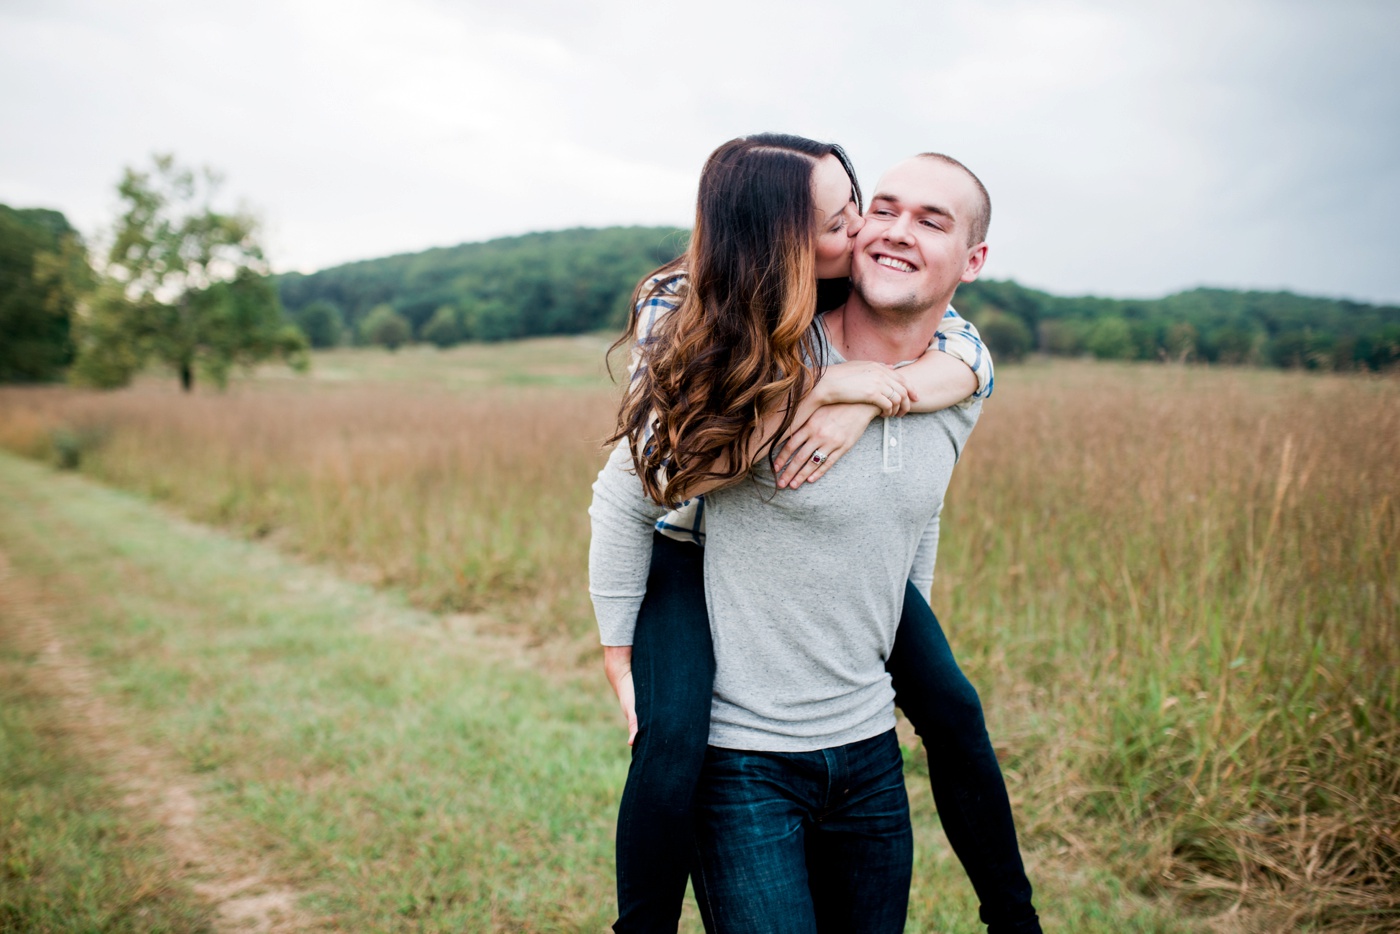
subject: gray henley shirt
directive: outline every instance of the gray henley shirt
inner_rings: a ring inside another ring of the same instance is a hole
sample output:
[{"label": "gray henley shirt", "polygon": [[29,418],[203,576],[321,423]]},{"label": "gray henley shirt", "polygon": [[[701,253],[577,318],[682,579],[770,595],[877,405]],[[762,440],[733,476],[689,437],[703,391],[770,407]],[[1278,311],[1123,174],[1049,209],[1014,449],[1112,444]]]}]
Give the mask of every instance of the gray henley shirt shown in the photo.
[{"label": "gray henley shirt", "polygon": [[[959,455],[980,414],[980,400],[971,406],[873,421],[856,445],[818,482],[793,490],[777,490],[767,464],[756,468],[753,479],[706,495],[705,583],[716,662],[709,743],[720,747],[772,751],[811,751],[868,739],[894,727],[893,690],[884,666],[893,645],[907,579],[931,581],[943,497]],[[621,444],[595,483],[589,580],[605,644],[629,644],[649,559],[651,524],[666,511],[644,497]],[[829,347],[830,361],[843,362]]]}]

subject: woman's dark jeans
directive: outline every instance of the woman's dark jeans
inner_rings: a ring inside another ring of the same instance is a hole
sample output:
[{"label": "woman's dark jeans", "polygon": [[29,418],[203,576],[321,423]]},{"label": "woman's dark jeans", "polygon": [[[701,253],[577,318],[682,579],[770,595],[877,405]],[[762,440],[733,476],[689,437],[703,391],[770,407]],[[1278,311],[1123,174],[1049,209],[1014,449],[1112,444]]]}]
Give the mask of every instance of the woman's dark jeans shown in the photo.
[{"label": "woman's dark jeans", "polygon": [[[707,745],[714,662],[704,591],[702,548],[655,535],[651,571],[634,638],[632,665],[639,727],[618,818],[617,849],[619,916],[615,932],[676,932],[693,855],[692,810]],[[945,832],[976,890],[989,934],[1034,934],[1040,930],[1018,848],[1006,787],[987,734],[978,694],[959,669],[934,614],[916,589],[908,584],[894,649],[888,664],[898,704],[926,746],[934,798]]]}]

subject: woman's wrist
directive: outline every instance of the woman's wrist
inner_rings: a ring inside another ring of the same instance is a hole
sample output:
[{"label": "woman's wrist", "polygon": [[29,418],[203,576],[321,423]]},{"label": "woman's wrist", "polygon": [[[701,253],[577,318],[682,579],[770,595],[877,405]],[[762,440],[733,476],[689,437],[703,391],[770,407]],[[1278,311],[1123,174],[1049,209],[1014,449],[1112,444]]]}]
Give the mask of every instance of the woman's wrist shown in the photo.
[{"label": "woman's wrist", "polygon": [[845,364],[834,364],[823,369],[822,373],[809,394],[809,401],[813,408],[833,404],[839,401],[832,376],[832,370]]}]

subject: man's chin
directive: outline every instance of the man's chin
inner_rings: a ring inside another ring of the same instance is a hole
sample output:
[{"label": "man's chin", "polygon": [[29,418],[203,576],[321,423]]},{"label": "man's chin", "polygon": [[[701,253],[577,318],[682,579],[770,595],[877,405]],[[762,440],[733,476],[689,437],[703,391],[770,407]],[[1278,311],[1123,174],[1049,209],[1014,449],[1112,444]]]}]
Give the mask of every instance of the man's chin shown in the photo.
[{"label": "man's chin", "polygon": [[870,287],[862,288],[862,284],[856,283],[855,290],[865,304],[873,310],[881,313],[906,315],[917,313],[926,309],[929,305],[915,292],[890,288]]}]

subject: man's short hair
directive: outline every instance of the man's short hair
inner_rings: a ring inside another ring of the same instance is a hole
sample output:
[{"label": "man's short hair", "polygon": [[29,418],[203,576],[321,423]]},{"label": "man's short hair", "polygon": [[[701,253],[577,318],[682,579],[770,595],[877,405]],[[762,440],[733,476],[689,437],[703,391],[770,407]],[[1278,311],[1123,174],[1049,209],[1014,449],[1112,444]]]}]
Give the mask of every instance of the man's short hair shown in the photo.
[{"label": "man's short hair", "polygon": [[986,188],[977,176],[961,162],[945,154],[933,152],[919,153],[918,158],[935,160],[960,169],[971,179],[980,195],[980,204],[971,220],[968,246],[973,246],[986,240],[991,216],[991,200]]}]

